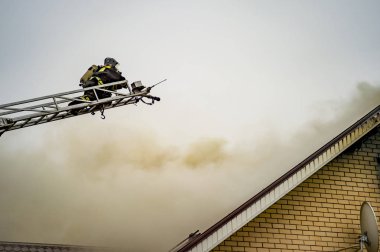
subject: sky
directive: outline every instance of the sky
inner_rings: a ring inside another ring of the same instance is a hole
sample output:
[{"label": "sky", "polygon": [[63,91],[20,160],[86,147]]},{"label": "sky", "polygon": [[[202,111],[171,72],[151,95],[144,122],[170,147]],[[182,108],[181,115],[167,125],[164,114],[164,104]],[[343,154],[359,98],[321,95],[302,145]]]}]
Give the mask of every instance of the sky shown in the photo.
[{"label": "sky", "polygon": [[0,0],[0,104],[12,102],[77,89],[80,78],[90,65],[103,63],[104,57],[114,57],[120,64],[120,69],[129,82],[140,80],[146,85],[152,85],[164,79],[168,80],[152,90],[152,94],[163,99],[152,106],[125,106],[106,111],[106,120],[101,120],[99,115],[86,115],[5,133],[0,139],[0,240],[124,247],[131,251],[167,251],[193,231],[207,229],[379,104],[380,86],[380,2],[375,0],[267,1],[230,0],[184,1],[165,0],[153,1],[97,1]]}]

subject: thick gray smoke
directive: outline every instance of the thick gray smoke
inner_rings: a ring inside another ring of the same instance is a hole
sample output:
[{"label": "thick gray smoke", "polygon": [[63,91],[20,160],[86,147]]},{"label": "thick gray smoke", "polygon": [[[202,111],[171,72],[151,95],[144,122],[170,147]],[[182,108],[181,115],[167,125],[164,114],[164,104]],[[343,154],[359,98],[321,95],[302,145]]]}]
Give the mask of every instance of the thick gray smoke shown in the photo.
[{"label": "thick gray smoke", "polygon": [[131,127],[122,135],[111,132],[100,134],[89,129],[77,128],[73,133],[49,133],[35,149],[29,149],[27,145],[9,149],[0,143],[0,158],[1,162],[0,177],[0,240],[75,244],[122,247],[132,251],[166,251],[193,231],[206,229],[325,143],[379,104],[380,88],[366,83],[361,83],[355,96],[345,101],[329,102],[320,107],[329,113],[328,119],[324,121],[319,117],[301,128],[295,136],[284,136],[282,132],[268,132],[267,136],[259,139],[247,139],[242,143],[231,143],[222,138],[210,138],[200,139],[189,146],[172,146],[158,138],[153,131],[149,133]]}]

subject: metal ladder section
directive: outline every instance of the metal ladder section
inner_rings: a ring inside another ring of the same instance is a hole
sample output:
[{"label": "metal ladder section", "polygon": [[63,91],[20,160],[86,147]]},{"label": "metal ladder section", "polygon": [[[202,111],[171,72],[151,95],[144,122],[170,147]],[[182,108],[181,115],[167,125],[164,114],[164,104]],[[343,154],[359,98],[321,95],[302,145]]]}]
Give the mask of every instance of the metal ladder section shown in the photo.
[{"label": "metal ladder section", "polygon": [[[159,98],[149,95],[151,88],[145,88],[137,93],[133,93],[126,80],[107,84],[55,94],[6,104],[0,105],[0,136],[5,132],[18,129],[68,118],[84,114],[93,113],[100,110],[103,116],[103,110],[131,104],[135,104],[140,101],[151,105],[155,101],[159,101]],[[95,94],[96,100],[92,101],[85,101],[79,98],[85,90],[92,90]],[[122,84],[128,92],[127,94],[116,91],[111,91],[106,89],[107,87]],[[112,93],[111,97],[103,99],[99,99],[95,91],[99,90]],[[68,103],[75,100],[83,102],[79,104],[68,106]],[[151,102],[145,102],[142,98],[147,98],[151,100]]]}]

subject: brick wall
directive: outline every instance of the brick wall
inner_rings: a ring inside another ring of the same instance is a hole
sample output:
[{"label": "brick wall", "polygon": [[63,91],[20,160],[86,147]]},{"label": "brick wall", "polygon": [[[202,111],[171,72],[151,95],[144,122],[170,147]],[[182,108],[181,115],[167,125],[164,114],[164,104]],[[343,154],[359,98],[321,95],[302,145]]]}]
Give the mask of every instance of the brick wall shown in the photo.
[{"label": "brick wall", "polygon": [[379,223],[380,209],[380,187],[379,172],[377,166],[377,158],[380,154],[380,133],[375,133],[364,141],[359,149],[347,151],[335,159],[289,193],[214,249],[213,252],[226,251],[327,251],[332,251],[358,244],[358,235],[360,235],[360,226],[359,215],[362,202],[367,201],[371,203]]}]

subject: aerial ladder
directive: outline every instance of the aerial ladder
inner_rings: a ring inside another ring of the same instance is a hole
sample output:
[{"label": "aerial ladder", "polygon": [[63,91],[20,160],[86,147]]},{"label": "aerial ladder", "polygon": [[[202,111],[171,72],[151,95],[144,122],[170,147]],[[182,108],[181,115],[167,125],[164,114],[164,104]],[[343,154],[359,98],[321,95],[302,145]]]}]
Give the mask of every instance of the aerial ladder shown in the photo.
[{"label": "aerial ladder", "polygon": [[[6,104],[0,105],[0,136],[5,132],[55,121],[85,114],[94,114],[99,111],[102,119],[105,119],[104,110],[127,105],[134,104],[140,102],[151,105],[156,101],[160,101],[160,98],[150,95],[151,88],[167,80],[165,79],[149,87],[144,87],[140,81],[134,82],[130,86],[126,80],[65,92],[40,97]],[[94,92],[96,99],[91,101],[82,100],[78,94],[85,91]],[[99,99],[96,91],[101,91],[108,92],[112,94],[110,98]],[[115,91],[109,90],[108,88],[115,85],[120,85],[125,88]],[[73,101],[80,101],[81,103],[73,105],[68,104]],[[136,90],[135,86],[143,88]]]}]

